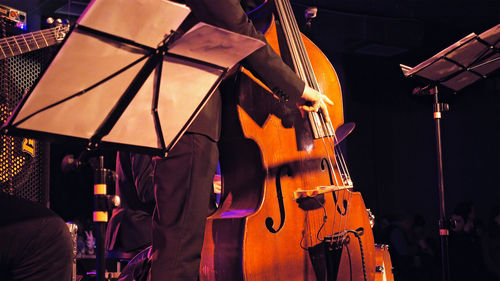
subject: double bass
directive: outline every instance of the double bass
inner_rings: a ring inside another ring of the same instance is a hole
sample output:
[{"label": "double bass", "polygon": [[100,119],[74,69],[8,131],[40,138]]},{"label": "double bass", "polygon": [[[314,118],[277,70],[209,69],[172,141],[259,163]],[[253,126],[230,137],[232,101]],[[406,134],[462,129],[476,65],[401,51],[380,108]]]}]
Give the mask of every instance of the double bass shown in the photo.
[{"label": "double bass", "polygon": [[275,280],[292,281],[315,280],[375,280],[375,247],[369,216],[360,193],[353,191],[353,184],[338,144],[342,137],[335,132],[343,125],[342,93],[336,72],[324,54],[306,37],[300,33],[288,0],[276,0],[270,5],[275,14],[265,27],[265,36],[269,43],[309,86],[320,91],[334,102],[329,112],[332,122],[327,122],[322,113],[308,113],[304,115],[297,109],[286,109],[270,91],[248,71],[242,70],[236,96],[225,96],[223,109],[223,133],[221,137],[221,165],[223,185],[221,204],[216,212],[207,219],[200,271],[200,281],[252,281]]}]

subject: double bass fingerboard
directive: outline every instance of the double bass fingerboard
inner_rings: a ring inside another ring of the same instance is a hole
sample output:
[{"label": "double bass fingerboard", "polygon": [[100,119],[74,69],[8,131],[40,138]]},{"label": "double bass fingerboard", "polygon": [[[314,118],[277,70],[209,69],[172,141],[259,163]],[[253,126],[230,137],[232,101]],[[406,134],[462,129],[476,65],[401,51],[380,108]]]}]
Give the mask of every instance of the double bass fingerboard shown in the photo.
[{"label": "double bass fingerboard", "polygon": [[[280,22],[284,32],[287,45],[290,52],[294,68],[299,77],[309,85],[312,89],[320,90],[315,74],[302,39],[302,37],[291,6],[289,1],[285,0],[275,0],[276,11],[280,19]],[[334,130],[332,124],[328,122],[319,114],[315,112],[307,112],[313,134],[315,139],[334,136]]]}]

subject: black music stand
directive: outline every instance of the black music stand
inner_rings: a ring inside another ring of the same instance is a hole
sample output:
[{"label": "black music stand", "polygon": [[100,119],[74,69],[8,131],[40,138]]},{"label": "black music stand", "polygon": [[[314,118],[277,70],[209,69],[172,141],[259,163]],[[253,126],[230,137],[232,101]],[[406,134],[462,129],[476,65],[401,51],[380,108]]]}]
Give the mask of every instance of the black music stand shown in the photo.
[{"label": "black music stand", "polygon": [[456,92],[481,79],[486,79],[489,74],[500,68],[500,24],[478,35],[472,33],[425,61],[413,68],[400,64],[403,72],[406,77],[414,77],[419,79],[425,81],[426,85],[413,91],[414,94],[430,94],[434,96],[433,112],[433,117],[435,121],[435,126],[437,154],[439,199],[440,203],[440,215],[439,226],[441,241],[442,271],[442,277],[443,281],[449,281],[449,272],[448,239],[450,224],[445,211],[444,186],[442,155],[441,126],[440,121],[442,117],[442,112],[449,110],[448,104],[439,103],[438,92],[438,86],[442,85]]},{"label": "black music stand", "polygon": [[[4,134],[28,136],[58,141],[69,141],[85,144],[85,149],[80,156],[79,161],[87,157],[88,153],[104,147],[137,151],[166,156],[195,118],[217,87],[228,70],[239,61],[264,45],[261,41],[201,23],[196,25],[183,34],[175,32],[190,12],[187,6],[167,1],[147,0],[122,1],[118,7],[114,1],[94,0],[83,13],[51,64],[32,89],[22,100],[1,130]],[[96,172],[94,190],[94,221],[96,229],[96,280],[104,281],[105,271],[104,236],[107,219],[106,188],[106,176],[101,157],[99,167]]]}]

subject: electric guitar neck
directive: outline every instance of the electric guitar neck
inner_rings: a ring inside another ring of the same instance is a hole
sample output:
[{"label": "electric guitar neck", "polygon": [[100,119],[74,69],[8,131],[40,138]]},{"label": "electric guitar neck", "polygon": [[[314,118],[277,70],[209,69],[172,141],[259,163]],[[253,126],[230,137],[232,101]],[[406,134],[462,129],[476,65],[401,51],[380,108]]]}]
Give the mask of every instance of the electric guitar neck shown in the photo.
[{"label": "electric guitar neck", "polygon": [[33,51],[60,43],[69,31],[69,24],[64,24],[51,28],[19,35],[3,38],[0,39],[0,60]]}]

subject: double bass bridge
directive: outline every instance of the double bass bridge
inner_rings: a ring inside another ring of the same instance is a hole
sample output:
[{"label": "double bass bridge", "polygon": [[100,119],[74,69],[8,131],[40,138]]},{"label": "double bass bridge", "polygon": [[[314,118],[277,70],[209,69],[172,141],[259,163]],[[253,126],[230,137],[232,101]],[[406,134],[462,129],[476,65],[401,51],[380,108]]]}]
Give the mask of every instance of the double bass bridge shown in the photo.
[{"label": "double bass bridge", "polygon": [[333,185],[319,186],[314,189],[301,189],[294,191],[293,197],[295,201],[299,201],[300,199],[313,198],[326,193],[344,190],[350,190],[354,189],[352,184],[347,184],[349,185],[345,185],[339,186]]}]

